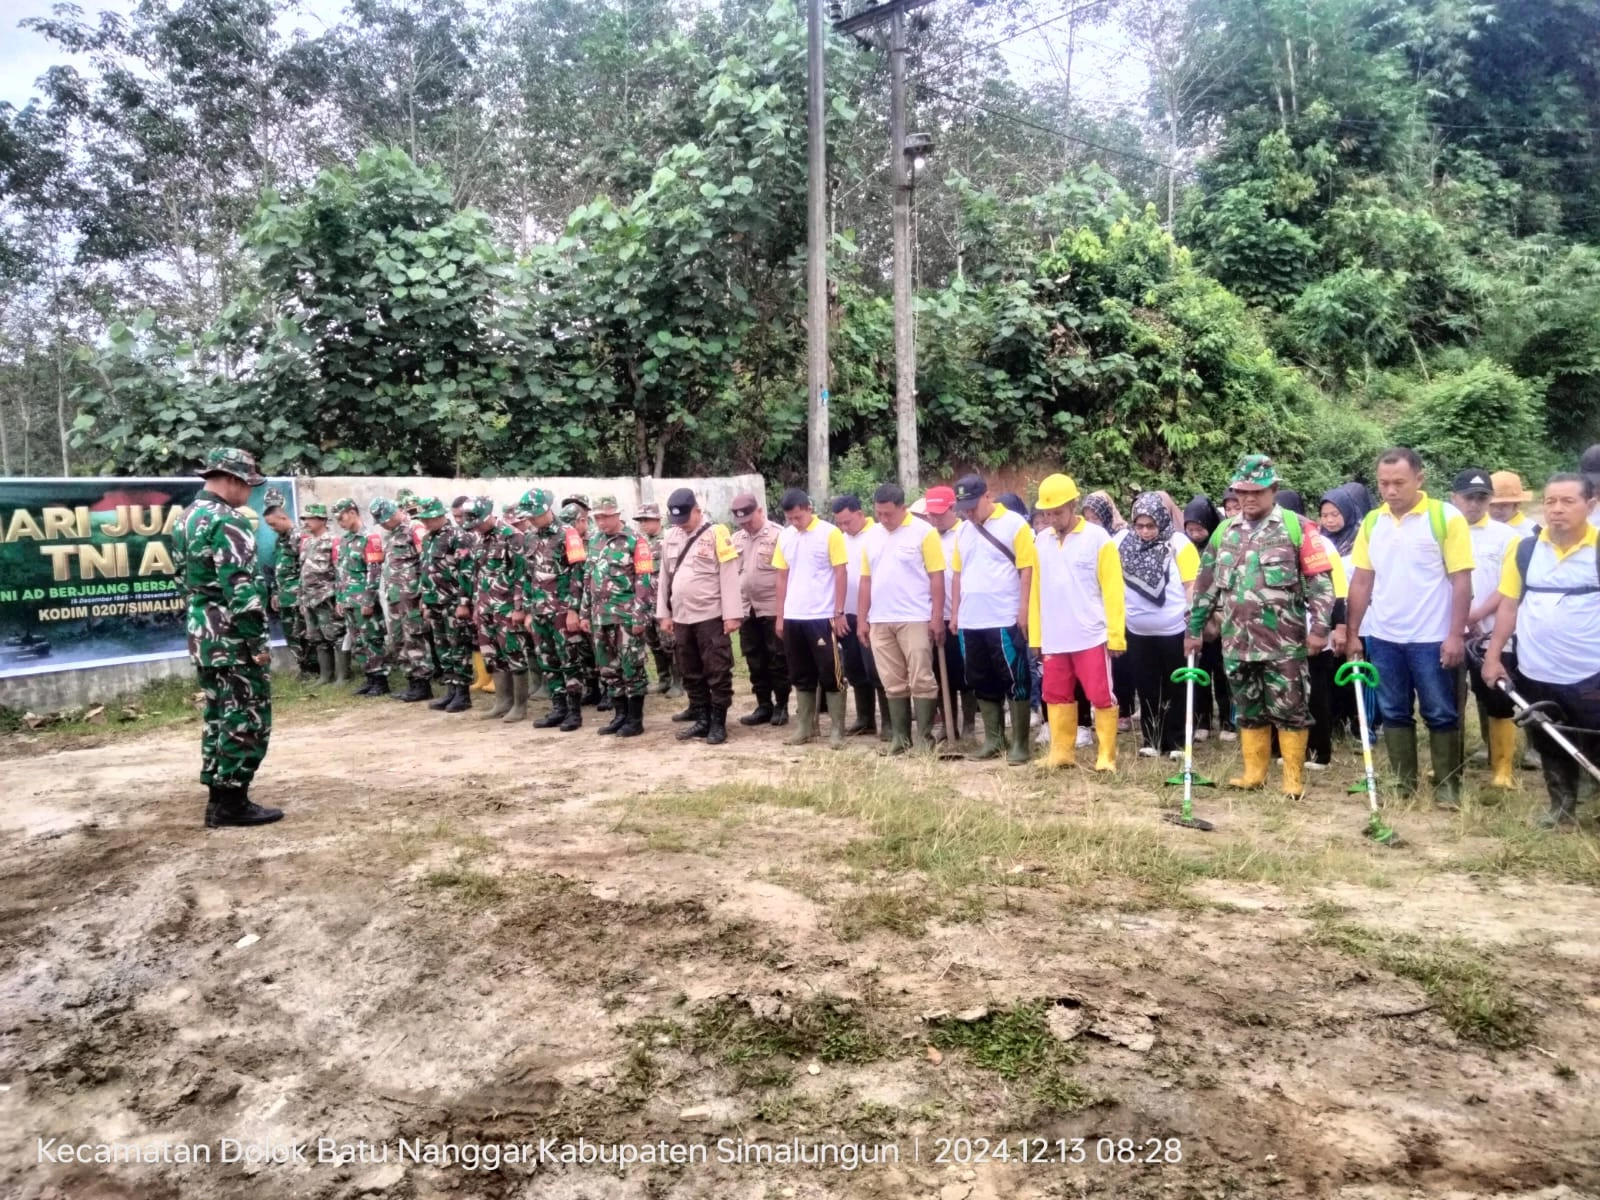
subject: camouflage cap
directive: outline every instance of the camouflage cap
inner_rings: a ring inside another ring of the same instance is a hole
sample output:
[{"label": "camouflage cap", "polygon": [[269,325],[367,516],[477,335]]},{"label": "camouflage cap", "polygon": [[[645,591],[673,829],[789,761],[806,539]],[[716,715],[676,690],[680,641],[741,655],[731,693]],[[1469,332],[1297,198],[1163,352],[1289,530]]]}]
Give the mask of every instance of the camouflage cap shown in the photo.
[{"label": "camouflage cap", "polygon": [[518,505],[529,511],[530,515],[535,517],[543,515],[553,509],[555,501],[553,493],[546,489],[536,487],[528,490],[519,498]]},{"label": "camouflage cap", "polygon": [[427,519],[447,517],[449,514],[440,498],[417,498],[417,506],[414,515],[421,519]]},{"label": "camouflage cap", "polygon": [[1249,491],[1262,490],[1278,486],[1279,481],[1273,461],[1269,456],[1262,454],[1254,454],[1243,457],[1230,482],[1230,487],[1236,490],[1245,490]]},{"label": "camouflage cap", "polygon": [[369,503],[369,511],[373,519],[381,523],[385,522],[397,515],[398,509],[394,501],[380,496]]},{"label": "camouflage cap", "polygon": [[494,513],[494,504],[491,498],[483,496],[479,496],[471,499],[463,509],[463,513],[471,523],[478,524],[490,518]]},{"label": "camouflage cap", "polygon": [[606,495],[600,497],[592,511],[598,515],[620,515],[620,506],[615,496]]},{"label": "camouflage cap", "polygon": [[264,493],[263,502],[263,513],[277,508],[287,508],[287,499],[281,490],[274,488],[270,488]]},{"label": "camouflage cap", "polygon": [[575,493],[562,500],[563,511],[569,506],[575,505],[580,507],[587,512],[592,510],[592,506],[587,495],[582,493]]},{"label": "camouflage cap", "polygon": [[301,519],[314,518],[326,520],[328,516],[328,510],[326,505],[314,502],[304,505],[301,509]]},{"label": "camouflage cap", "polygon": [[637,521],[648,520],[662,520],[659,504],[651,503],[640,505],[632,518]]},{"label": "camouflage cap", "polygon": [[343,497],[334,502],[331,510],[335,516],[347,511],[359,513],[359,508],[353,498],[347,497]]},{"label": "camouflage cap", "polygon": [[408,487],[402,487],[397,491],[396,498],[397,504],[403,504],[415,501],[419,498],[416,493]]},{"label": "camouflage cap", "polygon": [[560,516],[563,521],[570,523],[574,523],[589,513],[588,508],[569,501],[563,505],[560,511]]},{"label": "camouflage cap", "polygon": [[237,478],[253,487],[265,483],[265,477],[259,472],[254,456],[243,450],[235,448],[217,448],[209,451],[204,466],[196,473],[203,477],[213,474],[226,474]]}]

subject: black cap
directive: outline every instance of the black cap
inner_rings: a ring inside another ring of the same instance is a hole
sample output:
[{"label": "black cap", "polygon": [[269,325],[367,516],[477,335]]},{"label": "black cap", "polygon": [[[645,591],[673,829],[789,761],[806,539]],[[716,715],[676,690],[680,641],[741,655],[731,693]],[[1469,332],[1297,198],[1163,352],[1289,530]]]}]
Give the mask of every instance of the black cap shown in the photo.
[{"label": "black cap", "polygon": [[976,508],[979,498],[987,493],[987,484],[981,476],[974,474],[960,478],[955,485],[955,507],[958,512],[970,512]]},{"label": "black cap", "polygon": [[692,490],[687,488],[679,488],[672,492],[668,500],[668,511],[670,523],[674,525],[683,525],[687,523],[691,512],[697,505],[696,497]]},{"label": "black cap", "polygon": [[1472,467],[1463,470],[1456,475],[1452,484],[1452,492],[1465,495],[1479,493],[1492,496],[1494,490],[1493,483],[1488,472],[1480,468]]}]

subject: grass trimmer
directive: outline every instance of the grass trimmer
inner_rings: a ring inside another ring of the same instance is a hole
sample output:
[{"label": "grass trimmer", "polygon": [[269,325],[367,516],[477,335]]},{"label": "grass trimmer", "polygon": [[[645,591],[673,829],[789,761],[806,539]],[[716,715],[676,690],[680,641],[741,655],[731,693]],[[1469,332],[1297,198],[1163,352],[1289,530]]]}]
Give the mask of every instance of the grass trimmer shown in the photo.
[{"label": "grass trimmer", "polygon": [[1509,698],[1517,710],[1515,723],[1527,729],[1539,728],[1579,766],[1600,784],[1600,771],[1563,732],[1557,720],[1565,720],[1565,713],[1555,701],[1529,702],[1512,687],[1508,679],[1501,677],[1494,685]]},{"label": "grass trimmer", "polygon": [[1211,681],[1209,673],[1196,665],[1196,655],[1189,654],[1186,666],[1173,672],[1171,676],[1172,682],[1186,684],[1186,719],[1183,773],[1166,780],[1167,786],[1183,785],[1184,791],[1181,810],[1177,813],[1166,812],[1163,820],[1187,828],[1202,831],[1212,831],[1216,827],[1211,823],[1193,815],[1193,787],[1198,786],[1216,786],[1213,780],[1195,774],[1193,767],[1194,723],[1194,704],[1195,686],[1209,687]]},{"label": "grass trimmer", "polygon": [[1383,818],[1380,810],[1370,734],[1366,712],[1365,687],[1378,687],[1380,679],[1378,671],[1374,664],[1364,660],[1351,660],[1343,664],[1335,673],[1335,682],[1339,687],[1352,682],[1354,686],[1365,777],[1364,783],[1354,784],[1349,790],[1351,795],[1366,790],[1369,803],[1369,818],[1364,832],[1366,836],[1384,846],[1395,847],[1401,844],[1400,836]]}]

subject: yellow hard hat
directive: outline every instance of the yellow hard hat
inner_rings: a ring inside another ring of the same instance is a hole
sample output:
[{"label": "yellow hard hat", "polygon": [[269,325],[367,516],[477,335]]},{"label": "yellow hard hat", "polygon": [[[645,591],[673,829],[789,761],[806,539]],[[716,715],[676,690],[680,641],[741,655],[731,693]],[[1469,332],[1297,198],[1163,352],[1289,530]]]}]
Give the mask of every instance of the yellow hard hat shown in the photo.
[{"label": "yellow hard hat", "polygon": [[1054,510],[1078,499],[1080,494],[1075,482],[1068,475],[1056,473],[1049,476],[1040,482],[1036,508],[1043,510]]}]

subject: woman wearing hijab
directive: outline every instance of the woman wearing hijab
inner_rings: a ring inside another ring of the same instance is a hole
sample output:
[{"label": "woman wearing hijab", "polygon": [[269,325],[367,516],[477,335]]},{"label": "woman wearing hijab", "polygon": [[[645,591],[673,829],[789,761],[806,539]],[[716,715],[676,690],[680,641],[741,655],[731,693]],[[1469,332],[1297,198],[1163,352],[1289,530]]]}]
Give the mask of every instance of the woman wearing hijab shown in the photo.
[{"label": "woman wearing hijab", "polygon": [[[1342,659],[1346,631],[1344,602],[1348,592],[1348,577],[1341,556],[1330,555],[1336,600],[1332,618],[1333,630],[1329,643],[1321,653],[1310,656],[1308,661],[1310,682],[1309,706],[1313,723],[1307,743],[1307,766],[1314,770],[1322,770],[1331,763],[1335,695],[1338,690],[1333,678]],[[1302,519],[1304,537],[1320,536],[1320,529],[1305,518],[1304,502],[1299,492],[1280,488],[1277,497],[1277,507]]]},{"label": "woman wearing hijab", "polygon": [[[1120,733],[1131,730],[1135,690],[1129,655],[1125,654],[1113,660],[1113,690],[1117,699],[1119,711],[1118,729]],[[1080,512],[1085,519],[1114,535],[1127,527],[1119,511],[1107,492],[1101,490],[1089,494],[1082,502]],[[1078,746],[1087,745],[1092,737],[1092,729],[1087,725],[1092,719],[1092,708],[1080,694]]]},{"label": "woman wearing hijab", "polygon": [[1132,525],[1113,537],[1120,555],[1126,595],[1127,658],[1133,687],[1138,696],[1143,740],[1140,756],[1182,756],[1185,693],[1170,678],[1185,662],[1183,646],[1187,610],[1200,563],[1195,546],[1174,527],[1170,503],[1158,493],[1144,491],[1132,503]]},{"label": "woman wearing hijab", "polygon": [[[1197,690],[1195,700],[1195,741],[1200,742],[1208,741],[1214,712],[1220,714],[1220,736],[1223,741],[1235,741],[1237,736],[1233,718],[1231,693],[1223,663],[1220,638],[1212,633],[1204,640],[1198,663],[1210,676],[1211,686]],[[1184,531],[1198,553],[1202,553],[1223,519],[1222,514],[1208,496],[1197,493],[1183,509]]]},{"label": "woman wearing hijab", "polygon": [[[1322,495],[1319,510],[1319,523],[1324,535],[1338,555],[1348,578],[1353,570],[1353,548],[1363,519],[1375,507],[1371,494],[1364,484],[1350,481]],[[1333,716],[1335,728],[1348,728],[1353,736],[1360,737],[1354,685],[1336,686],[1333,698]],[[1365,691],[1369,729],[1376,734],[1376,688]],[[1336,628],[1346,626],[1345,601],[1337,600],[1333,617]]]}]

